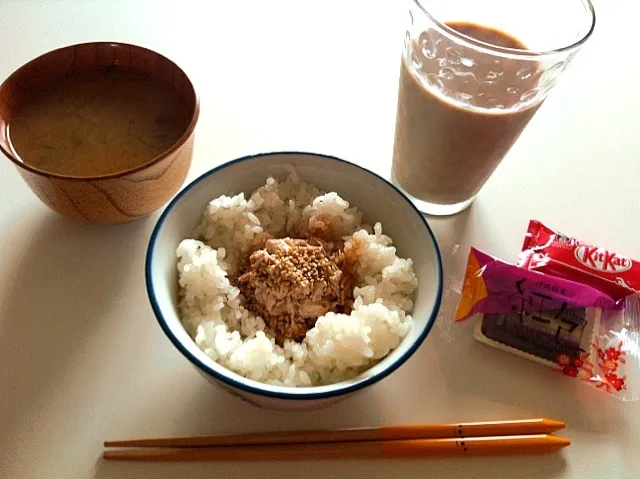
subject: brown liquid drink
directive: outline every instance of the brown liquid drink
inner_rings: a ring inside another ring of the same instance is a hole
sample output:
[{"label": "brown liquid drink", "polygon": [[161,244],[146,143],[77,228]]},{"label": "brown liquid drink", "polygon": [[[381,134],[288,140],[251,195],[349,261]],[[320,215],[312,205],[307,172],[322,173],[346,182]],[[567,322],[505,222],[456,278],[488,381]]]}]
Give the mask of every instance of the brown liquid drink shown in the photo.
[{"label": "brown liquid drink", "polygon": [[[473,199],[508,151],[541,104],[540,98],[536,99],[536,89],[540,76],[536,63],[530,60],[489,55],[476,47],[455,41],[447,36],[430,29],[410,44],[411,52],[408,61],[405,54],[401,68],[392,173],[394,180],[403,190],[419,200],[436,205],[456,205]],[[519,41],[499,31],[468,23],[450,23],[449,27],[473,39],[500,47],[526,49]]]}]

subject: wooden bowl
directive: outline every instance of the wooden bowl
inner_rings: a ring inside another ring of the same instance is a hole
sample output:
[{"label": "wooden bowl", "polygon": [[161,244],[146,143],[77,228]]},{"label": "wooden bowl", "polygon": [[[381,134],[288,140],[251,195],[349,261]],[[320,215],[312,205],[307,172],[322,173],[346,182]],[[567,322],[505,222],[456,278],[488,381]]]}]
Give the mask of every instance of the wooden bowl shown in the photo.
[{"label": "wooden bowl", "polygon": [[[12,74],[0,87],[0,150],[14,163],[23,179],[44,204],[61,214],[72,219],[100,223],[121,223],[134,221],[148,215],[168,202],[180,188],[186,178],[191,162],[195,128],[199,114],[199,99],[191,82],[185,73],[174,63],[160,54],[138,46],[109,42],[97,42],[69,46],[49,52],[27,63]],[[15,152],[8,138],[7,128],[21,102],[32,92],[42,90],[52,81],[73,73],[114,71],[115,68],[161,80],[169,84],[185,104],[190,120],[183,134],[169,149],[142,165],[126,170],[106,175],[76,177],[46,172],[24,163]]]}]

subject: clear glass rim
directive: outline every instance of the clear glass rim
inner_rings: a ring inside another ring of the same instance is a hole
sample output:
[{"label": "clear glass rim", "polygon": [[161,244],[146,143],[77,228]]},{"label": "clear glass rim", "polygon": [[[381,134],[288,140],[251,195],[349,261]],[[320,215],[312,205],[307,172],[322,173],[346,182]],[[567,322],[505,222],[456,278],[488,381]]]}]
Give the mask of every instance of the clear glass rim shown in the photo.
[{"label": "clear glass rim", "polygon": [[592,34],[595,28],[596,18],[595,10],[590,0],[579,0],[582,5],[585,6],[587,11],[590,16],[590,26],[588,30],[582,37],[572,44],[554,49],[541,51],[503,47],[480,41],[459,32],[440,21],[431,14],[422,4],[422,0],[411,0],[436,26],[449,36],[462,43],[481,51],[505,56],[521,58],[539,59],[542,57],[559,54],[563,54],[567,55],[581,47],[588,39]]}]

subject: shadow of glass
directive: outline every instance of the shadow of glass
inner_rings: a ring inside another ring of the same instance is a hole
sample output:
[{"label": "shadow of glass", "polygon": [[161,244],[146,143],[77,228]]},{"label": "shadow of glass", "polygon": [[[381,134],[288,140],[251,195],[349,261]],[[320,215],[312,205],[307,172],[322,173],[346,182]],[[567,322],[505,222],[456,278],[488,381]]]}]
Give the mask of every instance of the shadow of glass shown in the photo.
[{"label": "shadow of glass", "polygon": [[477,215],[475,203],[472,203],[468,208],[455,215],[438,217],[436,216],[424,216],[433,230],[439,244],[443,258],[443,262],[446,264],[447,260],[451,258],[452,253],[469,235],[469,229]]}]

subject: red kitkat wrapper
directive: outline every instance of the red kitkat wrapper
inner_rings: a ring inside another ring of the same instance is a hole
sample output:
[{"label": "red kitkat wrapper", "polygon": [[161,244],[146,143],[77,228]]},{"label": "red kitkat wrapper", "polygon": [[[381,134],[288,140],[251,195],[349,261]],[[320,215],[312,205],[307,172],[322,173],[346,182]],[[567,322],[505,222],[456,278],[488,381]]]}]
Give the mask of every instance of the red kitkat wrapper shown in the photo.
[{"label": "red kitkat wrapper", "polygon": [[568,279],[591,286],[611,296],[614,300],[618,300],[640,290],[640,262],[606,249],[586,243],[558,232],[536,220],[531,220],[528,229],[519,258],[518,265],[523,268],[540,272]]}]

